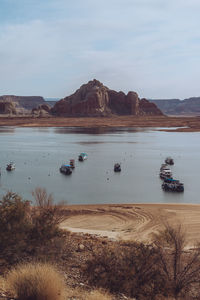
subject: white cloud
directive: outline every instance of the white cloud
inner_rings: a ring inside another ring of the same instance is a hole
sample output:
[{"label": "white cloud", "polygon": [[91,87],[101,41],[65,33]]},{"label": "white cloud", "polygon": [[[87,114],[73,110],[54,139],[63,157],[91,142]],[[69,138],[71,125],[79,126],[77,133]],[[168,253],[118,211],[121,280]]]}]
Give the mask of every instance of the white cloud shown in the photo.
[{"label": "white cloud", "polygon": [[[135,90],[142,96],[151,97],[188,97],[192,95],[200,96],[200,89],[196,79],[200,74],[200,63],[199,54],[200,48],[199,19],[198,14],[200,7],[200,2],[193,0],[186,3],[182,0],[113,0],[97,2],[90,0],[70,2],[62,0],[43,2],[43,10],[48,10],[42,18],[41,12],[36,19],[34,11],[32,11],[30,20],[24,20],[20,23],[12,23],[0,24],[0,94],[38,94],[46,96],[57,96],[63,97],[71,93],[87,80],[97,78],[111,88],[124,91]],[[35,2],[31,1],[33,8]]]}]

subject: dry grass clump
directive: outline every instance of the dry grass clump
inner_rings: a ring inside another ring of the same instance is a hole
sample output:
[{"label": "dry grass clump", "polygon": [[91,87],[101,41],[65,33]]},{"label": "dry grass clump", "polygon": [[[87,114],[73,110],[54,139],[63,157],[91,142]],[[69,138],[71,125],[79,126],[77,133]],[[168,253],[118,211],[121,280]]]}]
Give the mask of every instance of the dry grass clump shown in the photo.
[{"label": "dry grass clump", "polygon": [[63,300],[65,296],[65,285],[63,277],[60,274],[53,266],[49,264],[36,263],[34,264],[28,264],[20,265],[15,268],[9,272],[7,276],[7,280],[8,288],[12,291],[13,295],[16,299],[23,300]]},{"label": "dry grass clump", "polygon": [[75,287],[77,288],[67,288],[66,291],[66,299],[70,299],[85,300],[110,300],[114,299],[109,293],[105,291],[100,289],[99,290],[87,291],[83,289],[85,288],[79,288]]}]

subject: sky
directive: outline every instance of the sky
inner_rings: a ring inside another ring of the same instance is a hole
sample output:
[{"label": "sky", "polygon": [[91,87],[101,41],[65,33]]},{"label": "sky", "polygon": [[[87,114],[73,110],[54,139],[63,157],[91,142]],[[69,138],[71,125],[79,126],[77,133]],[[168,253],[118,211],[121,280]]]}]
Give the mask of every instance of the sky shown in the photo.
[{"label": "sky", "polygon": [[140,98],[176,98],[183,99],[194,96],[200,96],[200,0],[62,0],[0,0],[0,95],[39,95],[45,97],[55,97],[62,98],[71,94],[83,84],[95,78],[111,89],[124,92],[133,91],[137,92]]}]

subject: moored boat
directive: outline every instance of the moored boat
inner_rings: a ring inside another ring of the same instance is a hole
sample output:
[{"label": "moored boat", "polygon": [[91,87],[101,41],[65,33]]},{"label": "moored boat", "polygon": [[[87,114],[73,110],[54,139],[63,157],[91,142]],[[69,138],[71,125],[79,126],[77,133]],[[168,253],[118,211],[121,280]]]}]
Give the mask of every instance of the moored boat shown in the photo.
[{"label": "moored boat", "polygon": [[118,163],[117,162],[114,166],[114,171],[116,172],[120,172],[121,170],[121,165]]},{"label": "moored boat", "polygon": [[165,163],[161,165],[160,170],[161,171],[164,169],[169,169],[168,164]]},{"label": "moored boat", "polygon": [[63,164],[62,166],[61,164],[60,171],[60,172],[66,175],[70,175],[72,172],[71,166],[69,165],[67,165]]},{"label": "moored boat", "polygon": [[163,183],[162,185],[162,189],[165,191],[179,192],[183,192],[184,190],[184,184],[182,183],[178,180],[176,180],[172,178],[165,178]]},{"label": "moored boat", "polygon": [[15,164],[13,162],[9,162],[11,163],[7,164],[6,170],[9,171],[11,171],[15,169]]},{"label": "moored boat", "polygon": [[70,166],[73,170],[75,167],[75,161],[76,160],[72,159],[70,161]]},{"label": "moored boat", "polygon": [[162,169],[160,172],[160,178],[163,179],[168,178],[172,178],[172,173],[170,169]]},{"label": "moored boat", "polygon": [[174,161],[171,157],[168,157],[165,159],[165,163],[170,165],[174,165]]},{"label": "moored boat", "polygon": [[88,157],[86,153],[81,153],[78,158],[79,161],[83,161],[87,159]]}]

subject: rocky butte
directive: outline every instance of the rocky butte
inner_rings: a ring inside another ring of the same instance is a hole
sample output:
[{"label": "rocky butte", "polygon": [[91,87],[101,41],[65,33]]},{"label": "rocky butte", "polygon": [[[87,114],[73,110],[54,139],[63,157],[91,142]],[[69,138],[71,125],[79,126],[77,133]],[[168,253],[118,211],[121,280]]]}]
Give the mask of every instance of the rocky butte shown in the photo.
[{"label": "rocky butte", "polygon": [[0,113],[11,113],[16,114],[22,110],[26,110],[28,111],[38,106],[46,103],[43,97],[37,96],[24,96],[6,95],[2,95],[4,96],[0,96]]},{"label": "rocky butte", "polygon": [[119,92],[112,90],[105,86],[100,82],[95,79],[84,84],[73,94],[58,101],[51,110],[52,113],[59,116],[72,116],[76,117],[91,116],[93,117],[98,116],[125,115],[133,115],[137,116],[148,115],[164,115],[161,111],[154,103],[150,103],[148,100],[139,98],[136,92],[130,91],[127,95],[121,91]]}]

